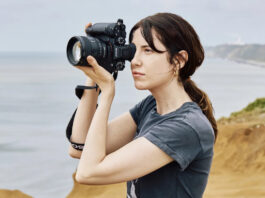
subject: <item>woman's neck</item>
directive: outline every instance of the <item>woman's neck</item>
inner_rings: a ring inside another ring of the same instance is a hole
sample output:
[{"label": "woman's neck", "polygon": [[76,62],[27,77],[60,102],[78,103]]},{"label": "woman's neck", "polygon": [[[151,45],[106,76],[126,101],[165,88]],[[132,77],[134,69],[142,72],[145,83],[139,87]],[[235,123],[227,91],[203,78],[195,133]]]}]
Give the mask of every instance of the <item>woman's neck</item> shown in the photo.
[{"label": "woman's neck", "polygon": [[179,108],[186,102],[190,102],[192,101],[191,99],[184,89],[184,88],[181,84],[177,83],[177,79],[173,80],[169,83],[165,85],[162,85],[153,89],[149,90],[152,94],[156,101],[156,105],[157,111],[158,114],[163,115],[173,111]]}]

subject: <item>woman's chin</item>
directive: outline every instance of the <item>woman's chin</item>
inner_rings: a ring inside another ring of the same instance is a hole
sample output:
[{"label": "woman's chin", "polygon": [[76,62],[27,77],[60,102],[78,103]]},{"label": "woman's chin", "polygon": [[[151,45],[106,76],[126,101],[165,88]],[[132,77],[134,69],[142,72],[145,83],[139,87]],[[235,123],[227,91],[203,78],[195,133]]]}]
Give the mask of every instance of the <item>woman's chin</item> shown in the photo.
[{"label": "woman's chin", "polygon": [[139,83],[135,83],[135,88],[139,90],[146,90],[147,88],[147,87]]}]

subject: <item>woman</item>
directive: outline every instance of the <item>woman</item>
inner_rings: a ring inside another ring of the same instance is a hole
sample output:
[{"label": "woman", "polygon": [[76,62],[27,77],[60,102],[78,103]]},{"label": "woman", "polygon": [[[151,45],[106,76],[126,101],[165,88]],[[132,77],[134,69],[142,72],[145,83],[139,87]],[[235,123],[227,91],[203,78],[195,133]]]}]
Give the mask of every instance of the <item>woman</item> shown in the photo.
[{"label": "woman", "polygon": [[83,184],[109,184],[123,182],[127,182],[127,197],[142,197],[162,198],[176,197],[180,198],[191,197],[202,197],[206,186],[213,156],[213,148],[217,133],[217,126],[214,118],[212,105],[206,93],[199,89],[190,78],[198,67],[202,64],[204,57],[204,51],[198,36],[190,24],[179,16],[171,13],[158,13],[141,20],[133,27],[129,35],[129,42],[136,45],[135,55],[131,62],[131,69],[136,89],[143,90],[149,90],[151,94],[126,112],[108,123],[108,119],[111,106],[115,93],[115,85],[113,77],[103,67],[99,66],[94,58],[90,56],[86,59],[93,67],[78,67],[89,77],[85,85],[92,86],[97,84],[101,92],[100,104],[96,107],[99,90],[85,90],[83,94],[76,112],[72,118],[73,124],[69,123],[67,131],[71,134],[71,142],[80,143],[85,143],[83,151],[77,150],[70,146],[69,153],[73,158],[80,158],[76,174],[76,180]]}]

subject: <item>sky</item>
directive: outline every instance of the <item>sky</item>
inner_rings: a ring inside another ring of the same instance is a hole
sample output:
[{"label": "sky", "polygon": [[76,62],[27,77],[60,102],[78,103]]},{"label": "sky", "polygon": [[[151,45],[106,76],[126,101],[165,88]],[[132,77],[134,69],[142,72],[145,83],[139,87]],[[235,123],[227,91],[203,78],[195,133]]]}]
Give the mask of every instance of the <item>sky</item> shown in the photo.
[{"label": "sky", "polygon": [[[123,19],[126,29],[127,34],[134,24],[144,17],[160,12],[170,12],[179,15],[185,19],[193,26],[200,38],[203,46],[213,46],[221,44],[265,44],[265,0],[143,0],[73,0],[7,0],[0,0],[0,52],[6,51],[11,52],[65,52],[66,46],[68,41],[72,36],[81,35],[85,36],[84,27],[88,22],[97,23],[103,22],[108,23],[114,23],[119,18]],[[128,43],[128,34],[126,40]]]}]

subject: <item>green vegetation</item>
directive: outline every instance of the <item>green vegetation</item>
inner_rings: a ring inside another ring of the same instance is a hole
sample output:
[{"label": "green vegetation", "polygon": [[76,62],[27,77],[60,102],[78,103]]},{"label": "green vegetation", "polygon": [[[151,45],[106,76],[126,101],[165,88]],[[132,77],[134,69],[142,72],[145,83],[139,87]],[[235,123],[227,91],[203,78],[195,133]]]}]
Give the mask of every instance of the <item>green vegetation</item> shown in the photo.
[{"label": "green vegetation", "polygon": [[265,97],[261,98],[258,98],[253,102],[247,105],[248,106],[244,108],[240,111],[231,113],[231,116],[236,116],[241,115],[247,113],[255,112],[259,112],[261,113],[265,112]]},{"label": "green vegetation", "polygon": [[264,115],[261,117],[260,117],[262,114],[265,114],[265,97],[261,98],[257,98],[254,102],[250,103],[244,108],[241,110],[236,112],[232,112],[229,117],[224,117],[224,116],[218,119],[217,122],[220,124],[229,122],[233,121],[240,122],[244,122],[252,120],[256,120],[256,121],[261,119],[265,124],[264,119]]}]

